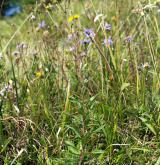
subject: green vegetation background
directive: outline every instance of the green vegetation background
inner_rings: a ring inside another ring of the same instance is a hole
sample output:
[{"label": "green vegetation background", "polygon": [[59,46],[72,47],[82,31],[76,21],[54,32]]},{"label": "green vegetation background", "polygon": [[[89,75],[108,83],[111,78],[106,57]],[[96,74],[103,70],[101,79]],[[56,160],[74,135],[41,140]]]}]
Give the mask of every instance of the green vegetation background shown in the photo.
[{"label": "green vegetation background", "polygon": [[[43,3],[34,5],[27,1],[23,1],[23,12],[19,15],[9,18],[0,18],[0,25],[0,113],[1,117],[0,122],[0,164],[31,164],[64,165],[97,164],[101,165],[106,164],[128,164],[143,165],[160,164],[160,79],[160,26],[159,3],[158,1],[122,0],[117,1],[107,0],[90,0],[82,1],[74,0],[72,1],[63,1],[52,6],[52,0],[50,4]],[[81,44],[85,38],[84,31],[87,28],[93,30],[96,35],[92,40],[90,37],[90,44],[86,45]],[[110,36],[113,41],[113,45],[104,45],[104,39],[108,40]],[[112,25],[111,31],[105,31],[105,22]],[[71,35],[75,37],[70,43],[67,38]],[[76,14],[80,15],[78,19],[72,18]],[[127,41],[127,37],[131,37],[131,41]],[[39,26],[45,21],[44,27]],[[73,20],[68,22],[70,16]],[[98,22],[94,21],[97,16]]]}]

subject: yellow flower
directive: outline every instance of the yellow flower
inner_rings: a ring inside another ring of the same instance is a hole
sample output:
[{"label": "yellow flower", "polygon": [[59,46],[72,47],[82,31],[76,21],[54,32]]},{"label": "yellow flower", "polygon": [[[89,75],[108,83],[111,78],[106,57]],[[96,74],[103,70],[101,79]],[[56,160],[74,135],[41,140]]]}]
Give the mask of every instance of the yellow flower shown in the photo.
[{"label": "yellow flower", "polygon": [[117,22],[118,18],[117,16],[113,16],[111,19],[112,21]]},{"label": "yellow flower", "polygon": [[81,16],[77,14],[75,16],[74,14],[74,19],[77,19]]},{"label": "yellow flower", "polygon": [[38,76],[38,78],[42,76],[42,71],[37,71],[35,74],[37,78]]},{"label": "yellow flower", "polygon": [[80,16],[81,15],[76,14],[76,15],[71,16],[68,18],[68,22],[73,22],[71,21],[78,20]]}]

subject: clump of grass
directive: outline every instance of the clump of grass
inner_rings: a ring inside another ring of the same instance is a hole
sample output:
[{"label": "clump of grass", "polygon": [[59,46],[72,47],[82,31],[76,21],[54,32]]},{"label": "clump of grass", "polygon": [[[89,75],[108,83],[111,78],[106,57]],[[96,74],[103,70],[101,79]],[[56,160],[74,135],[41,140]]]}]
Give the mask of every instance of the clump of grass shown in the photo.
[{"label": "clump of grass", "polygon": [[55,3],[52,1],[48,4],[43,3],[39,5],[35,4],[35,10],[29,14],[7,42],[5,36],[1,45],[3,57],[0,62],[1,71],[0,96],[0,160],[2,164],[93,164],[159,164],[159,112],[160,104],[159,89],[160,85],[159,62],[159,39],[158,5],[155,3],[142,3],[138,0],[130,2],[122,1],[91,1],[78,1]]}]

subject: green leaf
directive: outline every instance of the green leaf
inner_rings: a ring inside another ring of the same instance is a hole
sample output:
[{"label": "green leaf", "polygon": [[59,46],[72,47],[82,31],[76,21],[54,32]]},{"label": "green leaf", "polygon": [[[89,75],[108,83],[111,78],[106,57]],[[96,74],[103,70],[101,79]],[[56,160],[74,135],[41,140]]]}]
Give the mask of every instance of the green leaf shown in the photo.
[{"label": "green leaf", "polygon": [[65,143],[69,146],[75,147],[73,143],[70,141],[65,141]]},{"label": "green leaf", "polygon": [[96,150],[92,151],[93,154],[102,154],[106,151],[102,150],[94,149]]},{"label": "green leaf", "polygon": [[94,133],[101,132],[101,130],[106,126],[104,125],[101,126],[95,130],[94,129]]},{"label": "green leaf", "polygon": [[160,156],[155,164],[156,165],[160,165]]},{"label": "green leaf", "polygon": [[2,148],[0,153],[1,153],[5,151],[9,143],[11,142],[12,138],[11,137],[9,138],[8,139],[4,141],[3,148]]},{"label": "green leaf", "polygon": [[75,133],[77,137],[81,138],[81,136],[76,129],[68,125],[65,126],[70,129]]},{"label": "green leaf", "polygon": [[148,120],[142,117],[140,117],[141,121],[148,127],[148,130],[149,128],[151,132],[155,135],[157,134],[152,124],[147,121]]},{"label": "green leaf", "polygon": [[130,83],[123,83],[121,87],[121,91],[122,91],[128,87],[129,85],[130,87]]},{"label": "green leaf", "polygon": [[144,148],[138,148],[134,147],[130,149],[140,151],[147,152],[151,152],[151,150]]},{"label": "green leaf", "polygon": [[160,52],[160,38],[157,42],[157,50],[159,54]]},{"label": "green leaf", "polygon": [[80,151],[78,150],[77,149],[77,148],[70,146],[69,145],[68,150],[72,153],[78,155],[80,155]]}]

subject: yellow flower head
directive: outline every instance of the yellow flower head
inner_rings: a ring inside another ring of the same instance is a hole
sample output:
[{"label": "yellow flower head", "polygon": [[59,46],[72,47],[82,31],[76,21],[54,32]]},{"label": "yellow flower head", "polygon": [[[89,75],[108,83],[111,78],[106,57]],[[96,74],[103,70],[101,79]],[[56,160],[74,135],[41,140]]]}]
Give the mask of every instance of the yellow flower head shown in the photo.
[{"label": "yellow flower head", "polygon": [[38,76],[38,78],[42,76],[42,71],[37,71],[35,74],[37,78]]},{"label": "yellow flower head", "polygon": [[80,16],[81,15],[76,14],[76,15],[71,16],[68,18],[68,22],[73,22],[74,20],[78,20]]},{"label": "yellow flower head", "polygon": [[113,16],[111,19],[112,21],[117,22],[118,19],[117,16]]}]

